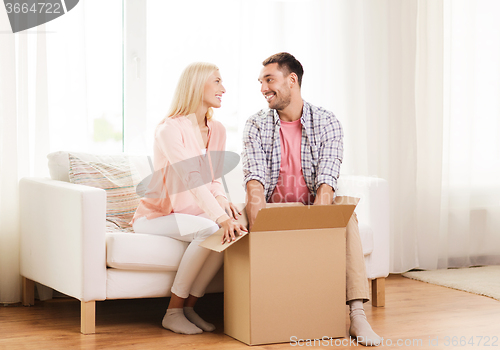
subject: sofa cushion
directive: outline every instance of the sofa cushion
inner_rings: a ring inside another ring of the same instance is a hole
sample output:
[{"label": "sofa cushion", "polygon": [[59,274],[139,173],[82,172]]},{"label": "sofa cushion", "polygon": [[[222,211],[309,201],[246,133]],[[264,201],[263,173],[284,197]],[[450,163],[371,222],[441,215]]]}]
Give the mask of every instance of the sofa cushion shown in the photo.
[{"label": "sofa cushion", "polygon": [[113,163],[87,162],[71,154],[69,156],[70,163],[69,176],[70,182],[103,189],[106,191],[106,219],[111,222],[122,228],[129,228],[132,218],[139,203],[140,198],[136,191],[135,185],[141,180],[137,171],[133,165],[128,162],[124,161]]},{"label": "sofa cushion", "polygon": [[156,271],[177,271],[180,261],[189,243],[177,240],[167,237],[154,235],[118,232],[107,232],[106,237],[107,266],[118,269],[131,270]]},{"label": "sofa cushion", "polygon": [[[146,298],[167,297],[171,296],[171,289],[176,273],[173,271],[133,271],[113,269],[107,269],[106,292],[106,299],[119,299]],[[223,278],[223,271],[222,267],[209,284],[205,292],[210,293],[223,292],[224,281]]]},{"label": "sofa cushion", "polygon": [[61,181],[70,182],[69,177],[69,170],[70,166],[69,157],[69,153],[87,162],[112,163],[118,163],[127,162],[134,166],[137,170],[141,179],[145,178],[152,173],[152,164],[150,158],[146,155],[117,154],[115,155],[105,155],[77,152],[57,151],[59,152],[54,152],[47,155],[49,171],[51,179]]}]

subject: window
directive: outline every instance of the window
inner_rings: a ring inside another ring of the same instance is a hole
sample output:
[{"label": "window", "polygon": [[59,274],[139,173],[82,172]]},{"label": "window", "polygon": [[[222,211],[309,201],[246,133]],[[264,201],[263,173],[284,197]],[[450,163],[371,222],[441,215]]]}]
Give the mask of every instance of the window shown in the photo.
[{"label": "window", "polygon": [[[122,152],[123,133],[122,112],[123,91],[122,83],[122,1],[81,1],[76,7],[65,15],[47,23],[45,28],[46,52],[46,61],[40,58],[43,53],[35,41],[30,47],[38,56],[39,64],[47,63],[46,89],[48,104],[50,151],[66,150],[108,153]],[[29,74],[39,95],[43,89],[41,85],[44,80],[39,75]],[[36,70],[37,66],[33,64],[29,70]],[[31,59],[35,62],[36,57],[32,54]],[[43,72],[43,67],[39,66],[39,72]]]}]

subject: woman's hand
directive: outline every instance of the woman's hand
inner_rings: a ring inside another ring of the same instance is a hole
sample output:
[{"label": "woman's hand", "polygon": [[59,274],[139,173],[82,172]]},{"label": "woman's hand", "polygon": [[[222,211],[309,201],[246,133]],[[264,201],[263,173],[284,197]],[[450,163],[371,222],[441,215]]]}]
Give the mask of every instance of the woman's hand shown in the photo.
[{"label": "woman's hand", "polygon": [[216,199],[221,207],[227,213],[229,217],[234,219],[238,219],[238,215],[242,215],[242,213],[238,210],[234,204],[228,201],[225,197],[221,196],[217,196]]},{"label": "woman's hand", "polygon": [[232,242],[231,241],[236,241],[235,230],[239,236],[240,236],[248,232],[244,225],[241,224],[234,221],[230,218],[220,223],[221,228],[225,229],[224,230],[223,238],[221,244]]}]

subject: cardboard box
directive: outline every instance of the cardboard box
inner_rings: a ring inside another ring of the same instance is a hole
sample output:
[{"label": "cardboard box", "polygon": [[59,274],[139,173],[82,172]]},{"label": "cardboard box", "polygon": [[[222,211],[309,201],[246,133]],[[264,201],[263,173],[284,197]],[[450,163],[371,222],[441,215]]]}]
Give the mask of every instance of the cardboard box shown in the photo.
[{"label": "cardboard box", "polygon": [[[315,339],[344,337],[346,333],[345,268],[345,229],[359,199],[348,197],[338,197],[335,204],[326,206],[280,205],[268,205],[258,213],[252,232],[238,238],[235,242],[221,244],[222,230],[218,231],[200,245],[212,250],[225,252],[224,267],[224,330],[226,334],[249,345],[289,342],[301,339]],[[246,217],[241,217],[240,221],[246,224]]]}]

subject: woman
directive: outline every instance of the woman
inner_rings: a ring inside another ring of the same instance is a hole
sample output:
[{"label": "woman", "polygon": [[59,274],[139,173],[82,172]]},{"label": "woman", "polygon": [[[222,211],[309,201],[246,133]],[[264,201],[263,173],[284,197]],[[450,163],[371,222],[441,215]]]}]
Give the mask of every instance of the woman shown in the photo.
[{"label": "woman", "polygon": [[225,91],[219,71],[215,65],[207,63],[193,63],[184,70],[177,85],[171,108],[165,119],[160,122],[155,131],[154,150],[154,173],[145,196],[141,201],[132,220],[134,232],[162,235],[190,243],[182,258],[172,286],[170,303],[162,322],[164,328],[183,334],[196,334],[216,329],[213,325],[204,321],[193,310],[195,303],[204,293],[207,286],[222,265],[223,255],[198,246],[201,242],[220,228],[224,229],[224,241],[231,241],[235,239],[235,230],[239,235],[246,231],[245,227],[233,221],[240,212],[227,200],[221,181],[213,178],[214,167],[222,164],[221,159],[212,159],[211,154],[223,154],[225,146],[225,129],[222,124],[212,119],[213,109],[221,107],[221,98]]}]

